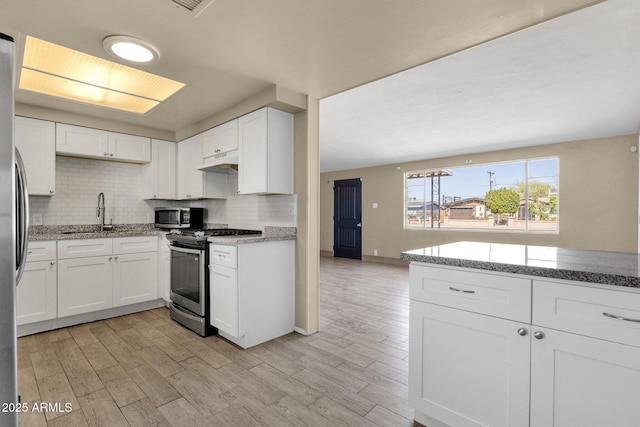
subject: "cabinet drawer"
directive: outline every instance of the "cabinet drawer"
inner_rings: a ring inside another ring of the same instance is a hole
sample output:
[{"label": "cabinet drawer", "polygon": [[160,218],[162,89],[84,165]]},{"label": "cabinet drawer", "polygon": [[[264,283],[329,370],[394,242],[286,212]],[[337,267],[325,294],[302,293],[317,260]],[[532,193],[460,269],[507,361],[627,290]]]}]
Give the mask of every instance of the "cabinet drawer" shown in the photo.
[{"label": "cabinet drawer", "polygon": [[503,318],[528,323],[531,319],[531,280],[522,278],[470,271],[411,264],[410,269],[410,299],[416,300]]},{"label": "cabinet drawer", "polygon": [[212,244],[210,248],[210,262],[211,264],[224,266],[232,268],[237,268],[237,247],[235,246],[220,245]]},{"label": "cabinet drawer", "polygon": [[56,260],[56,241],[28,241],[27,262],[31,262],[47,260]]},{"label": "cabinet drawer", "polygon": [[533,324],[555,329],[622,343],[640,347],[640,293],[627,292],[623,290],[594,288],[583,286],[554,282],[534,280],[533,285]]},{"label": "cabinet drawer", "polygon": [[110,255],[112,254],[112,238],[103,238],[101,239],[85,239],[63,240],[58,241],[58,258],[62,259],[97,256]]},{"label": "cabinet drawer", "polygon": [[133,237],[121,237],[113,238],[113,254],[124,254],[150,252],[157,252],[158,246],[158,240],[157,236],[137,236]]}]

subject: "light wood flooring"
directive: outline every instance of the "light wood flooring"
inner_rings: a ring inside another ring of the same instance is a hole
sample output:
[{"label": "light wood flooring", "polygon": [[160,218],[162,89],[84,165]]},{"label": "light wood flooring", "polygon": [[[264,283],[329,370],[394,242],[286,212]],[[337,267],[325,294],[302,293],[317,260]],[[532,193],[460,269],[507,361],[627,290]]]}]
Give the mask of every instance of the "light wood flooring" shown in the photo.
[{"label": "light wood flooring", "polygon": [[[21,426],[135,426],[243,426],[413,426],[413,411],[407,405],[408,355],[408,268],[323,257],[321,261],[321,331],[308,337],[294,333],[244,351],[219,337],[202,338],[171,321],[167,310],[162,308],[20,338],[18,342],[20,395],[30,410],[20,416]],[[60,404],[60,410],[32,411],[33,404]],[[70,412],[64,412],[64,404],[69,404]]]}]

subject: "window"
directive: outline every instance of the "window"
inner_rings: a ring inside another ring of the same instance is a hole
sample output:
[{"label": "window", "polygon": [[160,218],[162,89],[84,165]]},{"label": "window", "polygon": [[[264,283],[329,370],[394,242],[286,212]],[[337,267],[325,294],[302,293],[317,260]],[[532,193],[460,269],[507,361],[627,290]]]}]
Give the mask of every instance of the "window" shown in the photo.
[{"label": "window", "polygon": [[405,228],[414,229],[468,229],[537,232],[557,232],[559,215],[558,204],[559,197],[558,180],[559,158],[543,158],[461,167],[410,171],[405,173]]}]

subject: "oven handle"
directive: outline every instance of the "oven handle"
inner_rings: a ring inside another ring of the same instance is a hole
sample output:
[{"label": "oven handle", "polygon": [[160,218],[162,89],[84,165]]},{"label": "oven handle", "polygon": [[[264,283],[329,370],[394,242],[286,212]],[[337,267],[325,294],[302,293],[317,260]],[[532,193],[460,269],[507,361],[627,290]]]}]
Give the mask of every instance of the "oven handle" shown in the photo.
[{"label": "oven handle", "polygon": [[195,254],[199,255],[203,252],[202,251],[201,249],[194,249],[184,248],[172,245],[170,245],[169,248],[170,250],[183,253]]}]

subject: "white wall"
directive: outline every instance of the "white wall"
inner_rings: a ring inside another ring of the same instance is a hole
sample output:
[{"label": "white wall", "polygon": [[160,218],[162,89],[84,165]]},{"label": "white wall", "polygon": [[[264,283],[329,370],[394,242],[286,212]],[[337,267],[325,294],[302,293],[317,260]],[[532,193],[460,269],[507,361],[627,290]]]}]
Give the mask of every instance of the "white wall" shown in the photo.
[{"label": "white wall", "polygon": [[30,197],[31,219],[35,213],[43,214],[43,225],[70,225],[99,224],[99,219],[95,216],[99,192],[104,192],[106,205],[106,223],[113,219],[113,224],[136,224],[153,222],[153,208],[160,206],[195,206],[207,208],[208,214],[207,223],[227,224],[231,227],[244,228],[261,228],[267,225],[296,227],[296,216],[289,214],[289,204],[296,203],[296,195],[260,196],[237,196],[237,174],[229,174],[228,187],[230,196],[229,200],[188,202],[162,201],[143,201],[143,165],[57,156],[56,161],[56,194],[52,197]]}]

